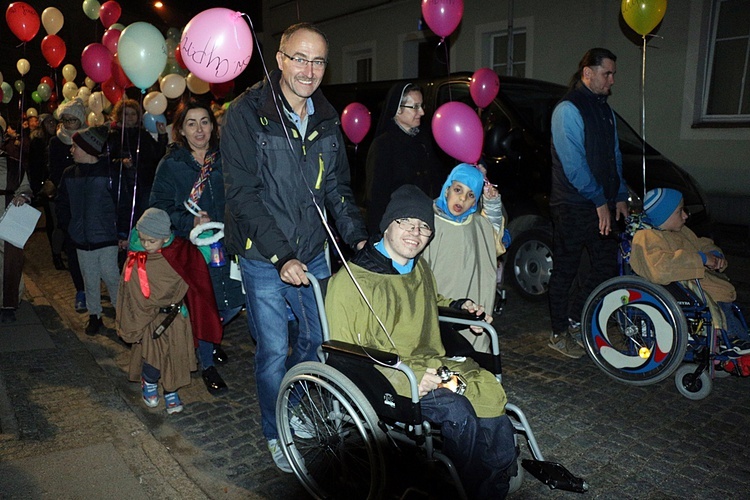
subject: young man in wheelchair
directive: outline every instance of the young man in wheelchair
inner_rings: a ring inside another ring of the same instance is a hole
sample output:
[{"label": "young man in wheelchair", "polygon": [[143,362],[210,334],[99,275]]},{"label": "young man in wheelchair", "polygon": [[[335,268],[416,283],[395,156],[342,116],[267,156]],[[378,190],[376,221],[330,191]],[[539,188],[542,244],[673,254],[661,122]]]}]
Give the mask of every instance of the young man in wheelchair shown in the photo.
[{"label": "young man in wheelchair", "polygon": [[652,282],[665,285],[673,282],[698,279],[709,300],[709,307],[714,309],[711,314],[719,319],[718,326],[725,329],[730,339],[734,339],[734,346],[743,351],[750,347],[748,332],[732,309],[732,304],[736,299],[736,290],[723,273],[727,266],[727,261],[720,248],[709,238],[700,238],[684,224],[688,218],[682,195],[679,191],[667,188],[657,188],[647,192],[644,204],[645,222],[653,228],[637,230],[633,237],[630,259],[630,265],[636,273]]},{"label": "young man in wheelchair", "polygon": [[[434,277],[428,265],[418,257],[430,241],[434,228],[432,200],[414,186],[405,185],[394,192],[380,224],[383,237],[372,240],[350,260],[349,266],[364,295],[372,306],[371,310],[349,274],[343,269],[332,278],[328,286],[326,304],[332,339],[395,353],[413,370],[419,383],[420,406],[423,418],[440,426],[445,454],[454,462],[469,498],[503,498],[507,495],[510,477],[516,474],[516,452],[513,425],[505,413],[506,396],[503,388],[493,374],[480,368],[474,361],[467,359],[461,362],[448,358],[441,340],[438,322],[438,306],[449,306],[478,314],[483,313],[484,309],[467,299],[453,300],[439,296]],[[462,395],[442,386],[437,370],[441,365],[460,373],[467,383]],[[405,376],[397,370],[381,369],[399,395],[410,397],[409,385]]]}]

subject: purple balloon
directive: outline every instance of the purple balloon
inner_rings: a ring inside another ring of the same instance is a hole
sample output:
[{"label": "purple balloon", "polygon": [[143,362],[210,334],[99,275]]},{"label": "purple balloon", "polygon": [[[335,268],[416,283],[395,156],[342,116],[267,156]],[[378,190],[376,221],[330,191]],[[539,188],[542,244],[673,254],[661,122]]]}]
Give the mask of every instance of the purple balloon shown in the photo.
[{"label": "purple balloon", "polygon": [[344,132],[351,141],[355,144],[359,144],[369,131],[371,124],[371,115],[367,107],[360,103],[355,102],[347,105],[342,114],[341,121]]},{"label": "purple balloon", "polygon": [[500,84],[498,74],[489,68],[481,68],[472,75],[469,87],[471,96],[474,102],[478,107],[483,108],[487,107],[495,98],[499,92]]},{"label": "purple balloon", "polygon": [[480,158],[483,145],[484,136],[481,121],[475,111],[466,104],[459,102],[448,102],[437,109],[432,120],[432,130],[435,140],[445,153],[462,162],[476,164]]},{"label": "purple balloon", "polygon": [[95,82],[100,83],[109,79],[111,75],[111,67],[113,59],[113,54],[103,45],[99,43],[93,43],[85,47],[81,55],[81,64],[85,74]]}]

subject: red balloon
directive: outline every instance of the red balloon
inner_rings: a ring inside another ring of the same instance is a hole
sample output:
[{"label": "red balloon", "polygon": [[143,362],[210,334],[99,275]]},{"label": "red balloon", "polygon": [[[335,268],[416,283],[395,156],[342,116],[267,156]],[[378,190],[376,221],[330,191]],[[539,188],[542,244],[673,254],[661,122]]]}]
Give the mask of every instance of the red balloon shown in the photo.
[{"label": "red balloon", "polygon": [[112,70],[111,75],[115,82],[117,86],[121,87],[122,89],[126,89],[133,86],[133,83],[129,79],[123,70],[116,57],[113,61],[111,66]]},{"label": "red balloon", "polygon": [[41,78],[40,83],[45,83],[51,87],[49,88],[55,88],[53,80],[48,76],[45,76]]},{"label": "red balloon", "polygon": [[475,104],[480,108],[485,108],[493,101],[499,92],[500,84],[498,75],[491,68],[481,68],[472,75],[469,87],[471,96]]},{"label": "red balloon", "polygon": [[99,17],[104,27],[108,29],[111,25],[115,23],[119,20],[121,13],[121,7],[115,0],[110,0],[101,5],[99,12]]},{"label": "red balloon", "polygon": [[175,59],[182,69],[187,69],[187,67],[184,62],[182,56],[180,48],[180,47],[179,43],[175,49]]},{"label": "red balloon", "polygon": [[56,102],[51,101],[51,98],[47,103],[47,111],[50,113],[54,113],[58,106],[58,103]]},{"label": "red balloon", "polygon": [[24,2],[14,2],[9,5],[6,11],[6,21],[13,34],[23,42],[27,42],[33,39],[39,30],[40,24],[40,19],[38,14],[32,6]]},{"label": "red balloon", "polygon": [[484,139],[482,124],[476,112],[466,104],[461,102],[448,102],[437,109],[432,121],[432,129],[434,138],[443,151],[462,162],[476,164],[480,158]]},{"label": "red balloon", "polygon": [[341,116],[341,122],[343,130],[347,137],[355,144],[359,144],[369,131],[371,124],[371,115],[367,107],[360,103],[354,102],[346,106]]},{"label": "red balloon", "polygon": [[116,29],[109,29],[102,35],[102,44],[110,50],[114,54],[116,54],[121,31]]},{"label": "red balloon", "polygon": [[114,78],[110,78],[101,84],[102,91],[107,99],[113,104],[119,101],[122,97],[124,91],[114,80]]},{"label": "red balloon", "polygon": [[56,92],[53,91],[50,95],[48,102],[52,102],[56,103],[58,101],[58,97],[56,93]]},{"label": "red balloon", "polygon": [[221,99],[225,97],[234,90],[235,84],[233,80],[229,80],[231,81],[220,83],[209,83],[209,87],[212,93],[217,99]]},{"label": "red balloon", "polygon": [[461,21],[464,8],[463,0],[422,0],[422,14],[427,24],[434,33],[442,37],[448,37],[456,28]]},{"label": "red balloon", "polygon": [[93,43],[85,47],[81,55],[81,64],[85,74],[95,82],[100,83],[111,77],[111,67],[113,59],[113,55],[104,45],[97,43]]},{"label": "red balloon", "polygon": [[41,43],[42,54],[48,63],[52,68],[57,68],[62,62],[66,54],[66,46],[63,40],[59,36],[52,34],[44,37]]}]

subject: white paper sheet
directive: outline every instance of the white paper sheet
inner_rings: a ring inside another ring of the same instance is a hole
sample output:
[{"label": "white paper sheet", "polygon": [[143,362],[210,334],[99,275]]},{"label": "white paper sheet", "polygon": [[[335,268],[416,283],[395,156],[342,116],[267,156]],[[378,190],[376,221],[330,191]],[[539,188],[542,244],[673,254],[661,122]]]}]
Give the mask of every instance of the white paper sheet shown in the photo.
[{"label": "white paper sheet", "polygon": [[31,234],[32,234],[41,215],[40,211],[32,207],[28,204],[17,206],[11,203],[6,210],[0,219],[0,239],[6,241],[19,248],[23,248]]}]

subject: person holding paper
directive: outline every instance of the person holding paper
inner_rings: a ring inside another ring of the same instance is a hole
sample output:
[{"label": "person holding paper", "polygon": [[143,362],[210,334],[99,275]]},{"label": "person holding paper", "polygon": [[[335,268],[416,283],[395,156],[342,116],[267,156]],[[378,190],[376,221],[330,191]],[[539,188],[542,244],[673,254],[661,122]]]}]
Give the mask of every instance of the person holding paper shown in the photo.
[{"label": "person holding paper", "polygon": [[[0,116],[0,126],[3,130],[0,134],[0,194],[3,199],[3,208],[6,209],[11,203],[17,206],[22,205],[30,201],[32,194],[26,171],[26,157],[22,158],[23,164],[19,166],[19,159],[22,146],[19,141],[6,140],[5,129],[5,122]],[[3,240],[0,240],[0,267],[2,279],[0,289],[2,308],[0,315],[0,320],[4,323],[16,321],[15,311],[18,307],[23,290],[22,272],[23,258],[23,250]],[[23,157],[28,154],[27,144],[26,146]]]}]

